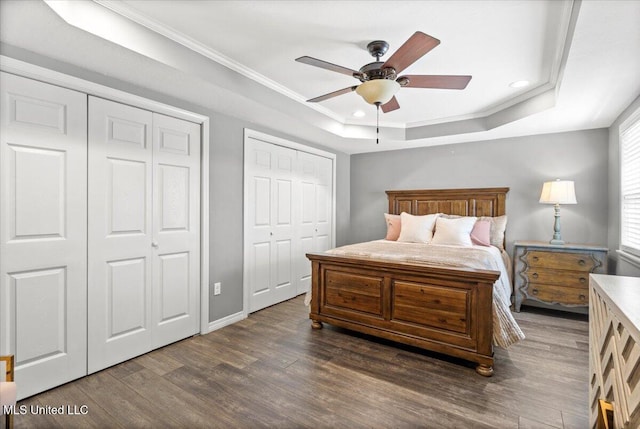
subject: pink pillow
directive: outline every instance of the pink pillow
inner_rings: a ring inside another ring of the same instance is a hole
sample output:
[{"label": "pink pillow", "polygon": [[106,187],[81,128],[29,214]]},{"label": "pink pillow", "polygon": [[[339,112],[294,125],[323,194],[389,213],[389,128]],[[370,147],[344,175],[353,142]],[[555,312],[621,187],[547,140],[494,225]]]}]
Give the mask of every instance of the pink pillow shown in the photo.
[{"label": "pink pillow", "polygon": [[392,241],[397,241],[400,234],[401,228],[401,224],[400,215],[395,215],[384,213],[385,221],[387,225],[387,233],[385,239]]},{"label": "pink pillow", "polygon": [[491,246],[491,222],[487,220],[477,220],[470,234],[470,237],[473,244],[485,246]]}]

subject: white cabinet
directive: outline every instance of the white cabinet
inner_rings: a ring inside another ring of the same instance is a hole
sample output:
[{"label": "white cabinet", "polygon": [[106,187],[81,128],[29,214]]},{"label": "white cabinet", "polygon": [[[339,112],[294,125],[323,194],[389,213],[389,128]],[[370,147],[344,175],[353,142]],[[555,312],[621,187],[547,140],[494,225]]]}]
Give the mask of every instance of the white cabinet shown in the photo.
[{"label": "white cabinet", "polygon": [[[640,428],[640,278],[597,274],[591,274],[589,284],[590,293],[589,302],[589,369],[590,373],[589,380],[590,428],[604,427],[605,420],[612,418],[613,424],[607,427],[625,429]],[[612,416],[605,411],[607,406],[602,407],[601,400],[612,406]]]},{"label": "white cabinet", "polygon": [[200,320],[200,200],[201,130],[198,124],[2,72],[2,120],[0,150],[0,354],[14,354],[19,399],[31,395],[197,333]]}]

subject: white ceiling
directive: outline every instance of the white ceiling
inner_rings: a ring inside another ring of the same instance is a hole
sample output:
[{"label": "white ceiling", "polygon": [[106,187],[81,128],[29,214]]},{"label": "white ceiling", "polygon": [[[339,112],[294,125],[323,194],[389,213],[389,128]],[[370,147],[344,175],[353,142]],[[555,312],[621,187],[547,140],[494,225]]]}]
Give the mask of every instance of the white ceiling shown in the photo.
[{"label": "white ceiling", "polygon": [[[640,1],[572,0],[479,1],[234,1],[98,0],[88,5],[125,22],[112,34],[98,27],[104,16],[90,22],[85,16],[73,29],[39,1],[2,1],[0,39],[4,44],[34,52],[192,101],[272,128],[287,127],[281,131],[351,153],[574,130],[607,127],[640,93]],[[381,38],[391,44],[387,58],[418,29],[442,41],[439,45],[400,74],[458,74],[474,76],[465,90],[447,90],[402,88],[397,96],[401,109],[380,116],[381,144],[375,146],[375,107],[366,103],[354,92],[319,103],[308,103],[304,100],[359,83],[355,78],[293,61],[304,54],[354,69],[374,60],[365,49],[368,42]],[[531,86],[514,90],[508,83],[529,79]],[[365,110],[363,119],[351,116],[355,110]]]}]

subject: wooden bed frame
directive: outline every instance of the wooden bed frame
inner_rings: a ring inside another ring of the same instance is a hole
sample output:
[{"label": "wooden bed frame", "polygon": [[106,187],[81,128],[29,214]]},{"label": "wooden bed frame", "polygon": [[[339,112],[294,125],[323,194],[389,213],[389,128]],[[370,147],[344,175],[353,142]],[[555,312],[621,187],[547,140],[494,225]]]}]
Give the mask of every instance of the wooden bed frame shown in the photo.
[{"label": "wooden bed frame", "polygon": [[[493,375],[492,318],[493,284],[501,275],[497,271],[429,266],[425,264],[390,261],[325,254],[306,254],[312,263],[312,276],[310,314],[313,329],[321,329],[323,322],[382,338],[422,348],[477,363],[476,371],[483,376]],[[417,215],[440,213],[467,216],[498,216],[506,214],[505,198],[509,188],[387,191],[390,214],[405,212]]]}]

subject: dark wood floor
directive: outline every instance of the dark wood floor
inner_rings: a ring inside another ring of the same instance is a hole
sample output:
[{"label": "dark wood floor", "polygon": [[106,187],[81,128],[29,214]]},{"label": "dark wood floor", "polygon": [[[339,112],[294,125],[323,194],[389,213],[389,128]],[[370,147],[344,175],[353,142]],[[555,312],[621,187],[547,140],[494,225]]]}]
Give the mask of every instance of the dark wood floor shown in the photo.
[{"label": "dark wood floor", "polygon": [[190,338],[25,400],[18,405],[32,406],[71,407],[78,415],[18,415],[15,419],[15,428],[63,428],[84,427],[107,428],[257,428],[262,427],[295,428],[569,428],[588,428],[588,323],[585,316],[525,309],[515,315],[527,337],[525,341],[506,350],[496,349],[495,375],[489,379],[475,374],[474,365],[459,361],[448,361],[441,356],[356,334],[326,325],[321,331],[311,330],[302,296],[253,314],[246,320],[205,335]]}]

